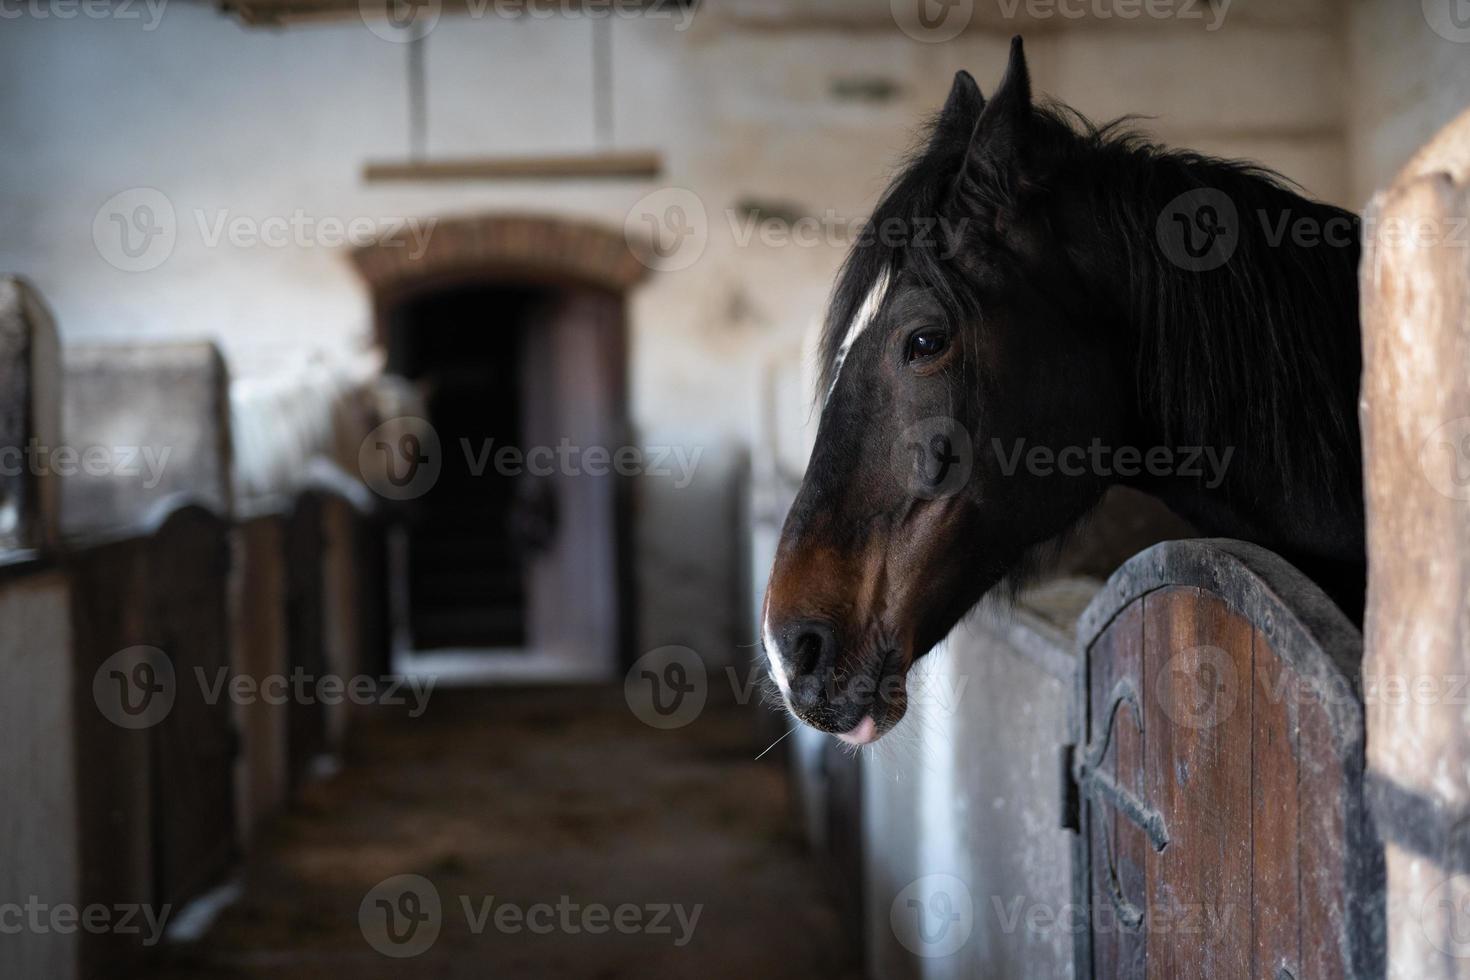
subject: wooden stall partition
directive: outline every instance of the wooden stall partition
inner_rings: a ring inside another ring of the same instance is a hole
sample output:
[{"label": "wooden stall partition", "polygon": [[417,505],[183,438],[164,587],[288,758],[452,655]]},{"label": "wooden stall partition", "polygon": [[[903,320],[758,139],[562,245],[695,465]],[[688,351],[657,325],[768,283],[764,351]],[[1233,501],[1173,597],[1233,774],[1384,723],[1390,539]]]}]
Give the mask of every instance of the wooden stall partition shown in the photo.
[{"label": "wooden stall partition", "polygon": [[49,453],[61,445],[60,358],[55,325],[43,301],[24,279],[0,276],[0,455],[0,551],[45,550],[54,547],[59,529],[59,481],[53,469],[39,453]]},{"label": "wooden stall partition", "polygon": [[1089,928],[1078,932],[1077,976],[1104,978],[1372,978],[1383,973],[1382,856],[1365,806],[1362,704],[1357,684],[1362,644],[1356,630],[1316,586],[1278,557],[1254,546],[1224,539],[1162,543],[1136,556],[1112,576],[1079,622],[1079,719],[1075,771],[1080,801],[1075,903],[1089,909]]},{"label": "wooden stall partition", "polygon": [[368,514],[359,514],[354,522],[355,550],[354,573],[356,614],[358,618],[358,641],[357,658],[360,669],[369,676],[384,677],[393,673],[393,623],[389,553],[390,547],[390,522],[387,515],[378,510]]},{"label": "wooden stall partition", "polygon": [[[359,482],[324,461],[315,460],[283,526],[288,670],[306,680],[307,698],[293,700],[290,710],[288,753],[293,785],[300,785],[319,760],[342,749],[359,698],[344,693],[356,677],[381,678],[389,669],[391,636],[386,526],[369,491]],[[319,683],[331,677],[325,698]]]},{"label": "wooden stall partition", "polygon": [[151,508],[178,494],[188,495],[221,514],[232,513],[232,453],[227,370],[219,350],[212,343],[67,345],[63,353],[64,375],[62,429],[66,445],[88,462],[62,478],[61,523],[67,535],[105,534],[134,524]]},{"label": "wooden stall partition", "polygon": [[[324,498],[319,494],[303,493],[296,498],[284,521],[285,609],[288,677],[321,678],[327,673],[327,617],[322,560],[324,549]],[[289,782],[293,794],[309,779],[316,764],[329,750],[328,727],[325,707],[318,699],[292,697],[287,712],[287,749]]]},{"label": "wooden stall partition", "polygon": [[[229,633],[226,602],[227,526],[223,518],[203,507],[175,500],[162,502],[142,523],[104,538],[69,539],[64,560],[73,596],[71,652],[81,891],[85,904],[146,906],[158,917],[174,914],[225,875],[236,851],[232,772],[235,743],[228,678]],[[156,936],[111,931],[82,937],[82,976],[118,976]]]},{"label": "wooden stall partition", "polygon": [[[69,586],[65,577],[55,566],[36,557],[0,557],[0,676],[6,679],[0,687],[0,782],[5,788],[0,823],[0,901],[22,903],[33,897],[49,906],[81,904],[78,856],[78,785],[73,731],[75,720]],[[41,977],[68,980],[81,976],[77,936],[27,930],[0,938],[0,977]]]},{"label": "wooden stall partition", "polygon": [[[286,678],[289,674],[287,628],[287,570],[285,566],[285,520],[280,514],[268,512],[239,519],[233,532],[233,562],[230,587],[233,672],[256,685],[272,683],[271,678]],[[241,744],[235,772],[236,816],[242,843],[248,846],[263,822],[286,806],[290,786],[288,758],[289,707],[272,693],[236,705],[235,716]]]},{"label": "wooden stall partition", "polygon": [[[0,785],[5,786],[0,820],[0,902],[29,903],[32,898],[48,906],[80,904],[78,789],[74,727],[71,590],[52,553],[59,533],[58,485],[53,471],[38,454],[60,445],[59,358],[55,326],[42,300],[24,279],[0,276],[0,678]],[[73,935],[25,930],[0,937],[0,977],[79,977],[79,945]]]},{"label": "wooden stall partition", "polygon": [[176,688],[174,707],[151,729],[154,815],[155,902],[178,909],[223,879],[237,853],[233,775],[237,748],[234,707],[237,696],[231,684],[230,630],[227,586],[230,562],[229,527],[224,517],[200,506],[185,506],[172,511],[146,540],[144,569],[148,598],[148,639],[172,658]]},{"label": "wooden stall partition", "polygon": [[[324,662],[328,674],[340,680],[345,688],[356,678],[378,678],[387,673],[391,635],[388,601],[387,536],[374,496],[363,484],[324,459],[312,463],[306,492],[319,498],[321,553],[319,561],[323,607]],[[360,698],[349,697],[336,704],[325,705],[326,744],[332,751],[341,751]]]},{"label": "wooden stall partition", "polygon": [[[173,675],[171,660],[161,661],[150,651],[158,648],[147,615],[150,606],[147,551],[141,538],[127,537],[77,547],[65,557],[72,596],[72,672],[74,680],[73,730],[77,788],[78,856],[83,903],[113,906],[121,904],[155,907],[154,756],[149,729],[165,706]],[[105,977],[123,969],[141,952],[141,937],[109,933],[84,937],[81,950],[81,975]]]},{"label": "wooden stall partition", "polygon": [[1369,769],[1375,815],[1387,852],[1389,977],[1406,979],[1470,978],[1470,699],[1464,695],[1470,664],[1470,360],[1470,112],[1441,132],[1368,207],[1362,270],[1364,373],[1360,414],[1364,439],[1369,581],[1366,621]]}]

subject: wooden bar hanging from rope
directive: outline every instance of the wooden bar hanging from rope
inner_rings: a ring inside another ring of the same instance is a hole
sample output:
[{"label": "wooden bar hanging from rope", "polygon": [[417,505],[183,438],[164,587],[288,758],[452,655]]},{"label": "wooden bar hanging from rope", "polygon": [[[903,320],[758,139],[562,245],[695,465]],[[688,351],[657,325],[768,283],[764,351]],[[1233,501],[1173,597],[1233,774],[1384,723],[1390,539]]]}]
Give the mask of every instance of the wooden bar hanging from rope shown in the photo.
[{"label": "wooden bar hanging from rope", "polygon": [[438,181],[593,178],[598,179],[642,179],[658,177],[662,171],[662,156],[655,151],[606,151],[579,154],[508,156],[431,160],[375,161],[364,165],[363,177],[366,182]]}]

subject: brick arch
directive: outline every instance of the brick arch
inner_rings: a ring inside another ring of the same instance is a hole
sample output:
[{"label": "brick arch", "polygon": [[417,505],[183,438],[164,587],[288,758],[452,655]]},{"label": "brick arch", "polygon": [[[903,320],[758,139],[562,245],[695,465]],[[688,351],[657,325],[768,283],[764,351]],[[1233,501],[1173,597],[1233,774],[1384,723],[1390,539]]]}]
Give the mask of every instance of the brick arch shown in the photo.
[{"label": "brick arch", "polygon": [[410,238],[403,231],[352,251],[352,260],[380,305],[406,294],[460,282],[499,279],[590,286],[623,294],[638,283],[648,271],[620,231],[586,221],[533,214],[494,214],[442,218],[432,227],[421,255],[413,257]]}]

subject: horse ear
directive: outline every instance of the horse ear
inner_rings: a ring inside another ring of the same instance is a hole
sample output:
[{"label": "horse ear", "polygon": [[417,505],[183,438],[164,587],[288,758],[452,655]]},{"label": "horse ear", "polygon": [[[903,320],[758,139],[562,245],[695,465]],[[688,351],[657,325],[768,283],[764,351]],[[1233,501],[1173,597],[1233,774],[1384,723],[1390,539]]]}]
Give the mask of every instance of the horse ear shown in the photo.
[{"label": "horse ear", "polygon": [[939,116],[936,131],[944,136],[968,142],[985,106],[985,101],[978,85],[969,72],[960,69],[955,75],[951,90]]},{"label": "horse ear", "polygon": [[1031,89],[1021,36],[1012,37],[1008,65],[998,88],[981,113],[974,127],[970,143],[970,159],[981,157],[993,163],[1014,161],[1024,143],[1031,116]]}]

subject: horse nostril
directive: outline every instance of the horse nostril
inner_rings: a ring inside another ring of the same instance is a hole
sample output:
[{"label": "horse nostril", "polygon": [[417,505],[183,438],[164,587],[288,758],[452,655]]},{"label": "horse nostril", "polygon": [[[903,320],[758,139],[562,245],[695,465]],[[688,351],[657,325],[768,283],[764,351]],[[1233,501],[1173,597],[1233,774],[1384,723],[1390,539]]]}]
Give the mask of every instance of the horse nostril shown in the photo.
[{"label": "horse nostril", "polygon": [[823,652],[823,640],[821,635],[813,631],[804,631],[798,635],[792,648],[792,665],[795,676],[802,677],[812,675],[818,670]]},{"label": "horse nostril", "polygon": [[803,621],[792,625],[787,633],[789,639],[784,646],[783,659],[789,679],[788,698],[794,710],[805,712],[821,710],[827,703],[827,682],[835,665],[836,653],[835,637],[830,627],[819,622]]}]

